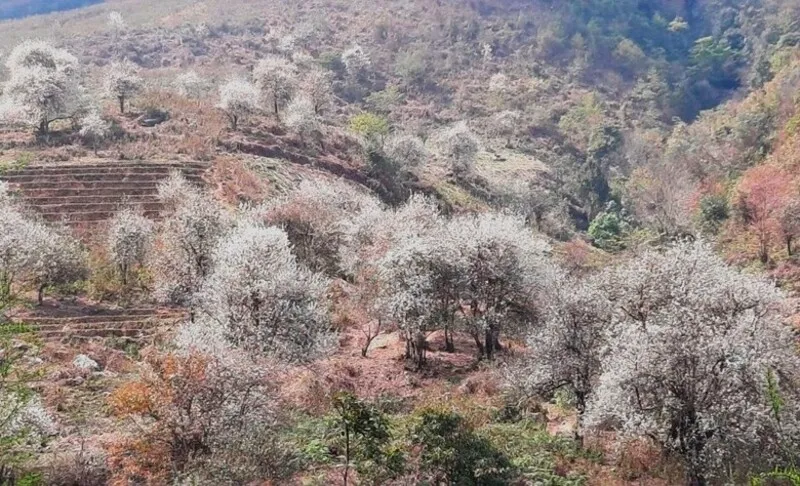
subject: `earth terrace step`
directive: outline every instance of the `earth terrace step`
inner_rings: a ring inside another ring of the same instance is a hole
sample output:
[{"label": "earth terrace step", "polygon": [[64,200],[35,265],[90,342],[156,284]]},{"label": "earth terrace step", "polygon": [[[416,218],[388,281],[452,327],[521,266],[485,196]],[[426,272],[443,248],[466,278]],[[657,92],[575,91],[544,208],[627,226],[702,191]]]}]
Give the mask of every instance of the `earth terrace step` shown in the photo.
[{"label": "earth terrace step", "polygon": [[125,208],[148,211],[162,211],[165,205],[159,201],[150,202],[142,201],[133,203],[123,200],[114,203],[74,203],[60,204],[38,205],[30,205],[35,209],[43,213],[51,213],[58,212],[68,214],[79,212],[96,212],[115,211]]},{"label": "earth terrace step", "polygon": [[104,188],[111,189],[111,188],[123,190],[130,188],[134,189],[139,188],[156,190],[158,186],[157,182],[149,181],[120,181],[118,180],[110,181],[72,182],[64,180],[57,181],[38,183],[29,189],[23,185],[22,190],[26,193],[30,190],[63,189],[71,189],[68,184],[74,184],[76,190],[95,189]]},{"label": "earth terrace step", "polygon": [[173,164],[147,163],[111,163],[101,164],[67,164],[45,165],[31,165],[18,170],[13,170],[7,173],[12,174],[43,173],[45,172],[64,173],[87,171],[98,171],[117,172],[125,170],[140,171],[161,171],[168,173],[173,170],[182,171],[201,171],[208,170],[211,165],[204,163]]},{"label": "earth terrace step", "polygon": [[68,317],[34,317],[27,318],[26,322],[30,325],[35,326],[55,324],[61,325],[84,324],[99,322],[109,323],[113,322],[128,323],[147,323],[172,320],[179,320],[184,318],[185,314],[175,314],[165,315],[153,314],[131,315],[107,315],[99,314],[97,315],[76,316]]},{"label": "earth terrace step", "polygon": [[154,334],[155,332],[150,333],[139,330],[111,329],[99,329],[97,330],[88,330],[52,331],[37,333],[40,338],[44,340],[69,339],[76,338],[91,338],[116,337],[143,337],[150,334]]},{"label": "earth terrace step", "polygon": [[[54,182],[66,183],[70,182],[74,183],[79,182],[125,182],[129,181],[152,182],[158,182],[166,180],[169,174],[147,173],[89,173],[87,174],[59,174],[51,175],[17,174],[1,177],[8,183],[21,185]],[[188,181],[196,184],[202,182],[202,176],[194,174],[184,174],[184,178]]]},{"label": "earth terrace step", "polygon": [[89,316],[164,316],[185,315],[188,313],[183,308],[166,306],[164,307],[143,307],[121,308],[90,308],[92,307],[81,308],[65,307],[62,312],[70,312],[71,315],[56,316],[32,314],[20,317],[18,318],[21,320],[42,319],[81,318]]},{"label": "earth terrace step", "polygon": [[49,205],[62,204],[100,204],[104,203],[108,204],[129,203],[158,201],[152,194],[145,194],[143,195],[117,196],[98,196],[94,195],[78,196],[57,196],[53,197],[43,196],[26,198],[26,203],[31,206],[41,207]]},{"label": "earth terrace step", "polygon": [[[113,217],[116,213],[116,211],[105,211],[103,212],[59,213],[42,213],[41,216],[48,221],[63,221],[68,224],[82,223],[87,222],[103,222]],[[160,220],[160,212],[156,211],[146,211],[142,213],[144,217],[154,220]]]},{"label": "earth terrace step", "polygon": [[181,320],[174,320],[170,321],[131,322],[105,322],[101,321],[90,323],[80,324],[82,323],[61,324],[31,325],[30,329],[35,332],[56,331],[62,331],[108,329],[135,330],[150,330],[163,327],[171,327],[180,324]]},{"label": "earth terrace step", "polygon": [[151,187],[128,187],[122,188],[108,187],[94,188],[96,189],[78,188],[43,189],[35,188],[25,188],[22,192],[25,200],[44,197],[75,197],[98,196],[115,196],[121,199],[132,196],[157,196],[157,187],[153,186]]}]

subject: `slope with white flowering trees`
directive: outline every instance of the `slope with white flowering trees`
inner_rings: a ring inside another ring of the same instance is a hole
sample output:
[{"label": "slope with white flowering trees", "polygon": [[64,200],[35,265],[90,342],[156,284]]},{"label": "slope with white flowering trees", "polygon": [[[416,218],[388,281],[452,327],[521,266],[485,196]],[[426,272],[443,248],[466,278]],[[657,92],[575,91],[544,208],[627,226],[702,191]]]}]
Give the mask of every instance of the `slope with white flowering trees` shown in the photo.
[{"label": "slope with white flowering trees", "polygon": [[787,465],[800,451],[797,392],[800,364],[794,339],[777,310],[782,296],[772,284],[729,267],[705,243],[681,243],[663,252],[647,251],[636,259],[605,272],[599,283],[613,309],[607,354],[603,358],[602,372],[586,409],[586,426],[594,427],[612,426],[625,436],[646,437],[662,447],[665,453],[682,460],[689,485],[700,486],[728,480],[745,481],[748,472],[770,470],[782,462]]}]

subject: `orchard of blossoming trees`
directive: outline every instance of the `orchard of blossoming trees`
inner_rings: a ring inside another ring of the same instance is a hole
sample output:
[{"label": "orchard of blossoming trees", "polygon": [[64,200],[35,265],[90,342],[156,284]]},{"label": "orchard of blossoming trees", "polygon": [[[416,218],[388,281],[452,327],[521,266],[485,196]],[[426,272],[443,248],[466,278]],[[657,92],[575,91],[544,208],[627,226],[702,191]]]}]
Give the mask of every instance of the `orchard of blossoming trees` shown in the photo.
[{"label": "orchard of blossoming trees", "polygon": [[[546,15],[494,17],[512,2],[476,6],[477,15],[464,17],[448,1],[424,4],[431,32],[413,30],[407,6],[370,21],[368,35],[336,32],[350,5],[316,19],[302,12],[286,32],[273,23],[187,25],[154,33],[116,11],[107,16],[102,47],[66,41],[25,40],[7,53],[0,97],[0,177],[51,190],[23,168],[60,171],[65,160],[86,167],[80,176],[113,180],[121,160],[142,165],[143,180],[118,179],[139,191],[81,234],[37,214],[35,205],[64,206],[60,195],[28,193],[0,180],[0,484],[447,484],[452,485],[583,484],[588,477],[686,485],[763,484],[769,478],[792,478],[800,452],[800,355],[791,325],[800,232],[796,97],[800,68],[797,27],[774,19],[799,12],[785,0],[755,1],[744,10],[727,1],[653,2],[542,2]],[[106,325],[122,321],[119,336],[92,336],[78,344],[40,340],[31,331],[69,333],[80,320]],[[100,431],[96,458],[80,447],[68,468],[29,455],[76,444],[74,430]],[[200,160],[211,168],[204,180],[168,169]],[[108,198],[89,183],[77,212]],[[179,316],[181,321],[158,327],[149,320],[160,313]],[[159,330],[149,341],[127,335],[152,325]],[[703,113],[746,85],[751,93]],[[68,372],[53,364],[78,347]],[[31,349],[46,349],[50,362],[25,354]],[[80,400],[102,395],[100,407]]]}]

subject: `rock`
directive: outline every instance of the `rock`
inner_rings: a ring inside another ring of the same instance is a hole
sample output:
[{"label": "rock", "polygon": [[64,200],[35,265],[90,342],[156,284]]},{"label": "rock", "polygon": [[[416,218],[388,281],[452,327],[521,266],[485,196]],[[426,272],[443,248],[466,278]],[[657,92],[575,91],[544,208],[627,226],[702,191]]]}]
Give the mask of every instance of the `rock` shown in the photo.
[{"label": "rock", "polygon": [[28,343],[24,341],[17,340],[13,340],[12,342],[12,346],[14,350],[21,352],[25,352],[31,349],[31,345]]},{"label": "rock", "polygon": [[65,386],[69,386],[76,387],[82,385],[85,381],[83,377],[79,376],[75,376],[64,380],[64,384]]},{"label": "rock", "polygon": [[157,109],[151,109],[137,119],[137,123],[141,126],[146,127],[153,127],[168,120],[170,115],[166,111]]},{"label": "rock", "polygon": [[98,370],[100,367],[98,363],[87,356],[83,354],[78,354],[74,359],[72,363],[76,368],[90,370]]}]

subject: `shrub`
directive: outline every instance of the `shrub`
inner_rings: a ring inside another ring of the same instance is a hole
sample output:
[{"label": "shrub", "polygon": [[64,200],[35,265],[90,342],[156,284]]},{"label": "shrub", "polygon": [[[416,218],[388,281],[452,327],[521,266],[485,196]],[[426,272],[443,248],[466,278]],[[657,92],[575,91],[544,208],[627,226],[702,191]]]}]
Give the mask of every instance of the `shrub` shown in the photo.
[{"label": "shrub", "polygon": [[412,434],[412,446],[419,449],[421,472],[425,479],[435,484],[440,482],[467,486],[490,485],[506,485],[513,479],[515,471],[507,457],[496,449],[488,440],[477,435],[461,416],[449,411],[431,410],[423,410],[419,415],[419,422],[414,428]]},{"label": "shrub", "polygon": [[390,128],[389,123],[387,119],[379,115],[367,112],[356,115],[351,118],[349,123],[349,127],[351,131],[361,136],[365,139],[369,150],[376,150],[383,146],[384,138],[388,135]]}]

